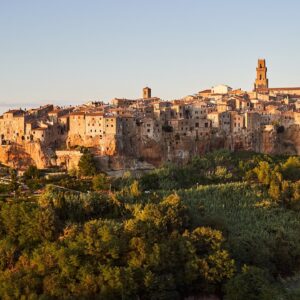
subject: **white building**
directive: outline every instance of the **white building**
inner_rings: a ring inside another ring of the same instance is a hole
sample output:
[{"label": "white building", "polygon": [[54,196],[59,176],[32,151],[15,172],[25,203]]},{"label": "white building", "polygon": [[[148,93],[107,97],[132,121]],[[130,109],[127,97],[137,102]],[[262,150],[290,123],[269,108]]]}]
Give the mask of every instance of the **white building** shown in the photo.
[{"label": "white building", "polygon": [[218,85],[212,88],[212,93],[215,94],[226,94],[230,92],[231,90],[232,92],[232,88],[226,85]]}]

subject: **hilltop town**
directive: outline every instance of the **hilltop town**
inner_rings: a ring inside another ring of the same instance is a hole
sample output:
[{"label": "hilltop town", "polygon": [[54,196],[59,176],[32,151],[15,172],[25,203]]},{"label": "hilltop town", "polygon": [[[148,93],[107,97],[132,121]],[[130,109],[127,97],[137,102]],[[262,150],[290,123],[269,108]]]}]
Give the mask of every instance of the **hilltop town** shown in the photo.
[{"label": "hilltop town", "polygon": [[104,170],[113,170],[157,166],[167,161],[184,163],[194,156],[218,149],[224,148],[232,151],[243,150],[274,154],[300,154],[300,88],[270,88],[267,73],[266,60],[259,59],[256,71],[257,75],[252,92],[234,89],[226,85],[220,85],[180,99],[165,101],[157,97],[153,97],[150,87],[143,88],[141,99],[114,99],[108,104],[101,102],[91,102],[78,106],[60,107],[50,104],[37,108],[25,110],[20,109],[7,111],[0,118],[0,163],[22,170],[32,163],[40,168],[58,167],[62,169],[71,169],[76,167],[81,156],[83,147],[89,148]]}]

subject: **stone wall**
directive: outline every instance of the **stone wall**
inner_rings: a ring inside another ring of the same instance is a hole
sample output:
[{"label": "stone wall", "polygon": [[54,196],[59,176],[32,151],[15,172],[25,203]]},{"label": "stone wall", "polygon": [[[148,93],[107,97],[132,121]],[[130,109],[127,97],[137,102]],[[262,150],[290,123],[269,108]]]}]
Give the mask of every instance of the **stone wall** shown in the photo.
[{"label": "stone wall", "polygon": [[73,150],[68,150],[64,151],[57,151],[55,152],[56,156],[56,165],[66,170],[70,170],[77,169],[78,165],[79,162],[82,155],[83,154],[79,151]]}]

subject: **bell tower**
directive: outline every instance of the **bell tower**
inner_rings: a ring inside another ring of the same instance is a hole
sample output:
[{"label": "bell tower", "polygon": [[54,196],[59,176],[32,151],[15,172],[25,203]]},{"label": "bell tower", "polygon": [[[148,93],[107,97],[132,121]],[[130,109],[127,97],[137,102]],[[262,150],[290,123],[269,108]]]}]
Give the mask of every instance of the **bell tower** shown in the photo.
[{"label": "bell tower", "polygon": [[255,81],[254,88],[255,91],[261,89],[268,89],[269,85],[268,79],[267,76],[267,70],[266,63],[265,59],[259,59],[258,61],[258,65],[256,69],[257,76]]},{"label": "bell tower", "polygon": [[143,99],[147,99],[151,98],[151,89],[149,87],[145,87],[144,89],[143,87]]}]

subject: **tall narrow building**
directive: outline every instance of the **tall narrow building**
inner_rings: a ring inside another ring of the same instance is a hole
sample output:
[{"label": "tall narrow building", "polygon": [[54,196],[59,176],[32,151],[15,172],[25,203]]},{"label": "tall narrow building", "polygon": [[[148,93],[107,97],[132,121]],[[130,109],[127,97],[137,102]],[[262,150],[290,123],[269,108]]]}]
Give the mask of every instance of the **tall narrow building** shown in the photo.
[{"label": "tall narrow building", "polygon": [[254,86],[254,90],[256,91],[261,89],[262,90],[268,89],[269,85],[267,77],[267,70],[266,63],[265,59],[259,59],[258,61],[258,65],[256,69],[256,72],[257,74]]},{"label": "tall narrow building", "polygon": [[143,99],[147,99],[151,98],[151,89],[149,87],[145,87],[144,89],[143,87]]}]

